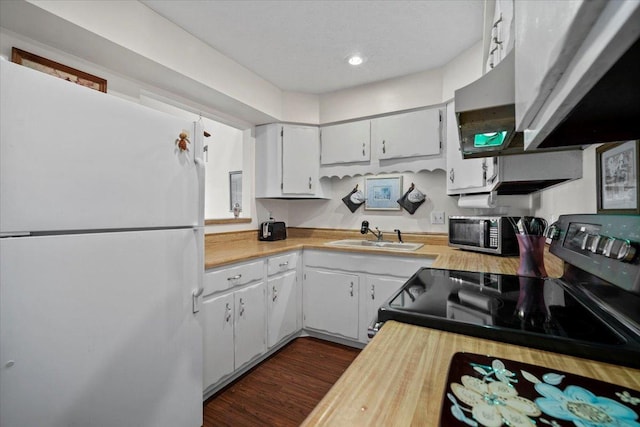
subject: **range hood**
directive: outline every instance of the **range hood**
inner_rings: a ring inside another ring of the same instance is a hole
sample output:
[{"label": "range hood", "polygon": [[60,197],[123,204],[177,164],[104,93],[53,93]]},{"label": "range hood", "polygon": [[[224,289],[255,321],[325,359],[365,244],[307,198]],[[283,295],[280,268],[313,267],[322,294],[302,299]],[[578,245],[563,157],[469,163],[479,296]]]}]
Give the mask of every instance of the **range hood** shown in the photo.
[{"label": "range hood", "polygon": [[455,91],[455,110],[460,140],[461,151],[464,158],[503,156],[514,154],[529,154],[551,151],[579,149],[588,144],[621,141],[640,138],[640,109],[638,76],[640,72],[640,39],[636,39],[631,46],[606,72],[535,149],[525,151],[523,133],[515,131],[515,54],[513,50],[494,68],[476,81]]},{"label": "range hood", "polygon": [[455,110],[460,140],[461,151],[463,158],[475,158],[537,153],[549,151],[560,151],[581,149],[581,146],[552,146],[540,149],[525,151],[523,133],[515,131],[515,55],[513,49],[497,66],[474,82],[455,91]]},{"label": "range hood", "polygon": [[489,157],[510,154],[522,154],[524,150],[523,136],[521,132],[515,132],[515,57],[513,49],[497,66],[477,80],[470,84],[455,91],[455,111],[458,127],[461,151],[464,158]]}]

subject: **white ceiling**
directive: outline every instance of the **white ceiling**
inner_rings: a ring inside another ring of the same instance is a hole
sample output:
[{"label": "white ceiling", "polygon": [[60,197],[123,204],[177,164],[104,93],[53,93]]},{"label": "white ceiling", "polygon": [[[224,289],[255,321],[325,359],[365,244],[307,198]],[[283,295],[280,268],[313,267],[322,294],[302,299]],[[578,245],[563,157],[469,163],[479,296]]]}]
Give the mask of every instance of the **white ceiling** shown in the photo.
[{"label": "white ceiling", "polygon": [[[442,66],[481,39],[484,0],[338,1],[313,0],[283,1],[259,0],[141,0],[144,4],[227,56],[283,90],[319,94],[414,73]],[[366,63],[356,68],[346,63],[346,58],[355,52],[366,56]]]}]

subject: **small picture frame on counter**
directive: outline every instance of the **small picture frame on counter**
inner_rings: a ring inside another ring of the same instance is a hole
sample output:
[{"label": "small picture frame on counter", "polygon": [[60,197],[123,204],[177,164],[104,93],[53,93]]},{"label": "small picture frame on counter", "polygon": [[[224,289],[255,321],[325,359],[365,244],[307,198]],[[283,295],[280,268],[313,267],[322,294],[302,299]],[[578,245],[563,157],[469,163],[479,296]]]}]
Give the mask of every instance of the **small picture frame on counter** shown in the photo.
[{"label": "small picture frame on counter", "polygon": [[365,210],[386,210],[399,211],[401,208],[397,201],[402,195],[402,176],[387,176],[369,177],[365,179]]},{"label": "small picture frame on counter", "polygon": [[640,178],[638,173],[640,148],[640,140],[632,140],[624,142],[604,144],[596,149],[597,214],[640,214],[639,194]]}]

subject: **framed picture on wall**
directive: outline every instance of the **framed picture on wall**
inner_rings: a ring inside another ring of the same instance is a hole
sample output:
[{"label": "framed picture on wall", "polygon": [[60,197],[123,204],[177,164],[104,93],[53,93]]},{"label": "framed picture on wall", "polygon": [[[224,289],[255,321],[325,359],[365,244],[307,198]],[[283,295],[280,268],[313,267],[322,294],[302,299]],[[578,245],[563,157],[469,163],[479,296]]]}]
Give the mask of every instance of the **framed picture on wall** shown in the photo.
[{"label": "framed picture on wall", "polygon": [[22,50],[14,47],[12,49],[12,62],[25,66],[68,81],[103,92],[107,93],[107,80],[64,65],[48,59]]},{"label": "framed picture on wall", "polygon": [[640,214],[639,196],[640,180],[638,172],[640,148],[640,140],[634,140],[625,142],[605,144],[596,149],[597,209],[597,213],[634,214]]},{"label": "framed picture on wall", "polygon": [[365,210],[402,210],[397,201],[402,195],[402,176],[390,176],[388,177],[369,177],[365,179]]}]

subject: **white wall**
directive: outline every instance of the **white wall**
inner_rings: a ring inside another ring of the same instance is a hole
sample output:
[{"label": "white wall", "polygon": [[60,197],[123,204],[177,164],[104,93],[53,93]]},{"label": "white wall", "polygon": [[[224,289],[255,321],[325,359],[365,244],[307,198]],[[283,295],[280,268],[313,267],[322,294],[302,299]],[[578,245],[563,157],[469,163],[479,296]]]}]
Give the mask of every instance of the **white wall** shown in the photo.
[{"label": "white wall", "polygon": [[231,98],[274,117],[281,117],[281,90],[261,77],[222,54],[144,5],[136,1],[113,1],[61,0],[53,1],[29,0],[30,3],[87,31],[178,73],[217,91]]},{"label": "white wall", "polygon": [[314,94],[309,94],[294,92],[285,92],[282,93],[282,122],[288,122],[310,124],[318,124],[320,115],[319,104],[319,96]]},{"label": "white wall", "polygon": [[482,76],[482,41],[479,42],[462,53],[447,64],[442,69],[442,100],[446,101],[454,98],[454,91],[471,83]]},{"label": "white wall", "polygon": [[[257,213],[259,222],[268,219],[268,212],[271,211],[276,219],[285,221],[289,227],[332,228],[358,230],[362,221],[366,219],[370,222],[372,228],[377,227],[386,234],[391,233],[397,228],[404,232],[427,232],[444,233],[448,232],[447,223],[440,225],[431,224],[430,217],[432,210],[444,211],[446,217],[456,215],[488,214],[495,212],[472,209],[457,208],[458,197],[446,196],[446,173],[440,170],[415,173],[393,174],[403,176],[403,191],[407,190],[412,183],[428,197],[412,216],[406,211],[383,211],[365,210],[363,205],[353,213],[344,204],[341,199],[352,191],[356,184],[363,192],[365,188],[365,177],[323,178],[330,182],[329,200],[258,200]],[[500,196],[500,203],[506,207],[504,213],[519,215],[530,215],[529,196]]]},{"label": "white wall", "polygon": [[357,87],[320,95],[320,123],[323,124],[415,108],[442,103],[442,69],[436,69],[397,78],[359,86]]},{"label": "white wall", "polygon": [[596,155],[595,151],[598,145],[594,144],[586,148],[583,153],[583,174],[582,178],[555,186],[551,188],[543,190],[532,195],[532,201],[533,215],[543,217],[549,221],[555,221],[559,215],[564,214],[587,213],[596,213],[597,209],[596,186]]}]

